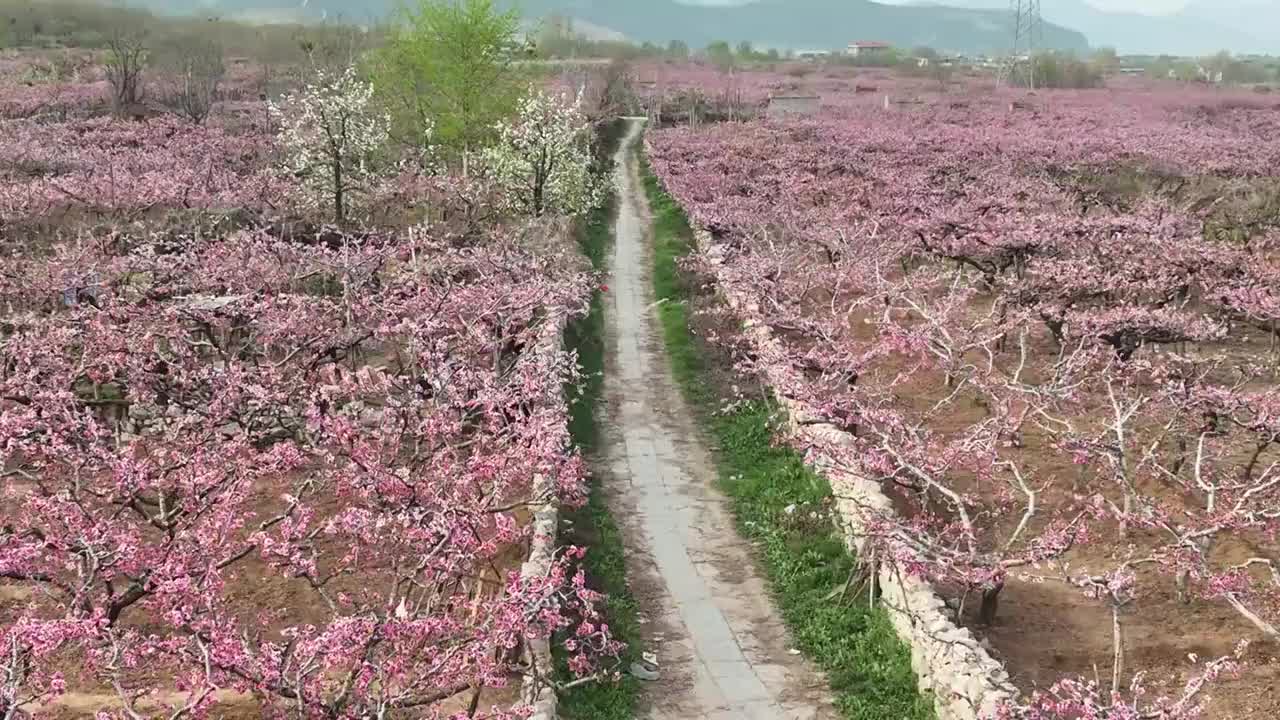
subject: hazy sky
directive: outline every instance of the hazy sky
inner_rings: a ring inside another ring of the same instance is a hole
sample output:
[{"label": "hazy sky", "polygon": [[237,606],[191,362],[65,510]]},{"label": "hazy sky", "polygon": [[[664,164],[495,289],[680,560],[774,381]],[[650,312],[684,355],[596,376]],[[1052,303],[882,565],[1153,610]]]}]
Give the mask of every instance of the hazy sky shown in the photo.
[{"label": "hazy sky", "polygon": [[[1187,0],[1085,0],[1091,5],[1104,10],[1127,11],[1156,14],[1175,12],[1188,4]],[[1053,0],[1042,0],[1042,7],[1048,3]]]},{"label": "hazy sky", "polygon": [[[1175,12],[1188,4],[1189,0],[1085,0],[1090,4],[1101,9],[1108,10],[1125,11],[1157,14]],[[741,4],[747,0],[680,0],[691,4],[724,5]],[[878,0],[884,2],[903,4],[912,0]],[[1042,0],[1042,5],[1052,3],[1054,0]],[[944,5],[946,0],[937,0]]]},{"label": "hazy sky", "polygon": [[[1127,11],[1156,14],[1174,12],[1181,9],[1188,4],[1187,0],[1085,0],[1090,4],[1098,8],[1106,10]],[[1048,3],[1053,0],[1042,0],[1042,7]]]},{"label": "hazy sky", "polygon": [[[1171,13],[1181,9],[1187,5],[1190,0],[1085,0],[1089,4],[1101,9],[1106,10],[1155,14]],[[885,2],[903,4],[909,0],[879,0]],[[1052,3],[1054,0],[1042,0],[1042,8]],[[939,0],[942,4],[946,4],[944,0]]]}]

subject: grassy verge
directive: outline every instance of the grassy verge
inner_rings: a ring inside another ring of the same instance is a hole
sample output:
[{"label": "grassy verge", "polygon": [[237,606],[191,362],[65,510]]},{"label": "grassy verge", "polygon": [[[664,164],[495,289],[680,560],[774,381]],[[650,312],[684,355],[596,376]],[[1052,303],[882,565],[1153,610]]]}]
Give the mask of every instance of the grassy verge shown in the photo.
[{"label": "grassy verge", "polygon": [[720,394],[710,360],[713,352],[691,330],[688,302],[693,288],[684,281],[677,261],[691,250],[692,233],[683,211],[661,188],[647,167],[643,176],[654,221],[655,262],[654,281],[666,343],[679,384],[716,448],[721,487],[729,495],[740,533],[752,541],[779,608],[799,649],[826,672],[838,710],[848,720],[923,720],[933,717],[931,698],[920,695],[907,648],[896,635],[884,611],[856,599],[836,600],[854,570],[855,562],[831,523],[808,514],[826,507],[832,493],[826,480],[806,467],[799,453],[774,443],[776,408],[765,401],[738,405],[732,412],[718,412]]},{"label": "grassy verge", "polygon": [[[593,481],[588,502],[584,507],[563,513],[562,543],[589,547],[585,565],[592,587],[607,595],[604,611],[616,637],[628,644],[628,654],[624,659],[624,668],[639,654],[640,636],[636,605],[627,588],[622,536],[608,509],[601,487]],[[598,291],[593,298],[589,314],[571,325],[566,331],[566,345],[577,352],[586,379],[571,405],[570,430],[575,443],[582,452],[590,454],[599,448],[600,436],[596,410],[602,392],[605,351],[605,323],[602,296]],[[628,674],[616,683],[599,683],[580,686],[564,694],[560,700],[560,715],[571,720],[629,720],[633,719],[639,691],[638,682]],[[612,245],[612,224],[616,200],[611,196],[605,206],[595,211],[580,225],[578,239],[582,251],[597,270],[605,270],[607,254]],[[621,137],[617,130],[605,129],[605,142],[615,145]],[[562,665],[562,673],[567,677],[568,671]]]}]

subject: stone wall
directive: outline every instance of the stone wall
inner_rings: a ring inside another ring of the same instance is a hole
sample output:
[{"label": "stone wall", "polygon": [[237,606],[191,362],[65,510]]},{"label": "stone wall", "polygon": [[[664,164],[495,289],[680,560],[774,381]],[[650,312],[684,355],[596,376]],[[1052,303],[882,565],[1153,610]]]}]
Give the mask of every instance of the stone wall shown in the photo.
[{"label": "stone wall", "polygon": [[[549,571],[556,546],[558,522],[558,504],[553,500],[534,508],[533,535],[529,557],[520,569],[523,578],[543,576]],[[534,708],[530,720],[555,720],[557,716],[557,697],[554,689],[546,685],[531,674],[526,676],[521,689],[521,703]],[[549,674],[554,671],[549,641],[540,639],[528,642],[525,650],[527,662]],[[539,476],[535,481],[534,489],[537,496],[555,498],[556,489],[546,478]]]},{"label": "stone wall", "polygon": [[[918,676],[921,690],[933,693],[938,720],[979,720],[993,717],[999,705],[1019,694],[1001,663],[995,660],[969,629],[956,626],[949,611],[928,581],[899,573],[889,562],[878,565],[879,598],[899,636],[910,647],[913,668]],[[859,476],[821,457],[811,457],[811,464],[830,481],[847,546],[862,557],[867,538],[863,526],[863,507],[892,512],[893,505],[878,483]],[[829,424],[802,402],[782,396],[776,398],[786,412],[791,432],[805,447],[835,447],[853,444],[851,435]],[[778,348],[778,342],[766,326],[747,324],[743,332],[763,356]],[[716,286],[722,298],[735,310],[750,310],[756,300],[717,279]],[[715,251],[711,233],[697,230],[695,239],[700,247]],[[780,386],[779,378],[765,377],[769,386]]]},{"label": "stone wall", "polygon": [[772,119],[779,119],[790,116],[799,115],[812,115],[820,109],[821,101],[820,96],[774,96],[770,98],[766,111],[766,116]]},{"label": "stone wall", "polygon": [[[559,491],[553,479],[540,475],[533,479],[533,498],[540,498],[546,501],[530,506],[533,513],[529,555],[521,567],[521,578],[544,577],[550,570],[558,543],[557,538],[559,518]],[[531,673],[525,676],[521,689],[521,704],[534,708],[529,720],[554,720],[558,717],[557,698],[555,690]],[[529,361],[536,363],[555,356],[563,346],[569,316],[564,311],[549,315],[545,320]],[[554,670],[549,640],[534,640],[525,644],[525,662],[550,678]],[[543,241],[551,244],[571,243],[571,228],[566,222],[553,222],[544,230]]]}]

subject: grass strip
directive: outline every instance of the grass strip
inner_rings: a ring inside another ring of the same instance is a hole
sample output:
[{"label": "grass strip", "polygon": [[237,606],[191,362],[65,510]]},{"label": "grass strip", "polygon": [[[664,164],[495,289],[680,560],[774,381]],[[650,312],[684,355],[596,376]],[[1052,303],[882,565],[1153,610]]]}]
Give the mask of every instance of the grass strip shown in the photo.
[{"label": "grass strip", "polygon": [[924,720],[934,717],[931,698],[919,692],[908,649],[896,634],[883,608],[869,606],[864,598],[839,599],[855,568],[855,560],[825,513],[833,496],[827,480],[807,467],[799,453],[776,442],[777,406],[761,401],[738,404],[731,411],[720,412],[720,387],[707,361],[713,351],[691,329],[688,301],[693,298],[693,287],[684,281],[678,261],[692,250],[693,234],[683,210],[666,194],[646,164],[643,176],[653,219],[655,265],[653,279],[665,340],[679,386],[716,448],[720,487],[728,494],[740,533],[751,541],[769,581],[774,600],[790,630],[798,649],[826,672],[839,713],[850,720]]}]

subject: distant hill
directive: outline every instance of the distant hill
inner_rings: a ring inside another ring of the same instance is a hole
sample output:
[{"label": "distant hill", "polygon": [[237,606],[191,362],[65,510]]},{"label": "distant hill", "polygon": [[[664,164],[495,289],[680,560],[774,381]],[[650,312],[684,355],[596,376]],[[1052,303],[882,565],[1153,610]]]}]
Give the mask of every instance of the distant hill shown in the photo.
[{"label": "distant hill", "polygon": [[324,18],[341,18],[356,22],[372,22],[387,17],[397,5],[397,0],[366,0],[362,1],[330,0],[123,0],[129,5],[147,8],[155,12],[174,15],[213,15],[252,22],[275,22],[314,21]]},{"label": "distant hill", "polygon": [[[1083,32],[1094,47],[1112,47],[1125,54],[1209,55],[1223,49],[1236,53],[1280,52],[1280,3],[1275,0],[1201,0],[1180,13],[1172,15],[1149,15],[1101,10],[1081,0],[1047,0],[1041,4],[1045,20]],[[932,7],[946,5],[977,9],[1009,9],[1009,0],[928,0],[917,5]]]},{"label": "distant hill", "polygon": [[[748,4],[725,7],[692,6],[669,0],[522,0],[520,5],[524,13],[538,17],[557,12],[618,30],[634,40],[660,42],[678,38],[697,48],[718,40],[733,42],[747,40],[766,46],[799,49],[841,48],[855,40],[878,40],[905,47],[925,45],[944,50],[975,53],[997,53],[1007,50],[1013,30],[1007,12],[949,8],[888,5],[864,0],[761,0]],[[1089,45],[1084,35],[1053,25],[1045,26],[1045,45],[1061,49],[1084,50]]]},{"label": "distant hill", "polygon": [[[731,42],[750,41],[761,46],[798,49],[840,49],[853,40],[878,40],[905,47],[925,45],[943,50],[973,53],[997,53],[1007,50],[1013,30],[1007,12],[978,9],[889,5],[863,0],[758,0],[749,4],[721,7],[689,5],[673,0],[501,0],[509,5],[516,5],[526,17],[539,18],[556,13],[624,34],[629,40],[665,43],[676,38],[698,48],[719,40]],[[337,0],[205,0],[200,11],[228,14],[305,8],[314,18],[323,15],[360,20],[383,17],[395,6],[395,0],[371,0],[361,3]],[[1084,50],[1089,46],[1084,34],[1054,25],[1045,26],[1045,45],[1063,50]],[[177,12],[190,11],[191,0],[144,0],[144,4]]]}]

